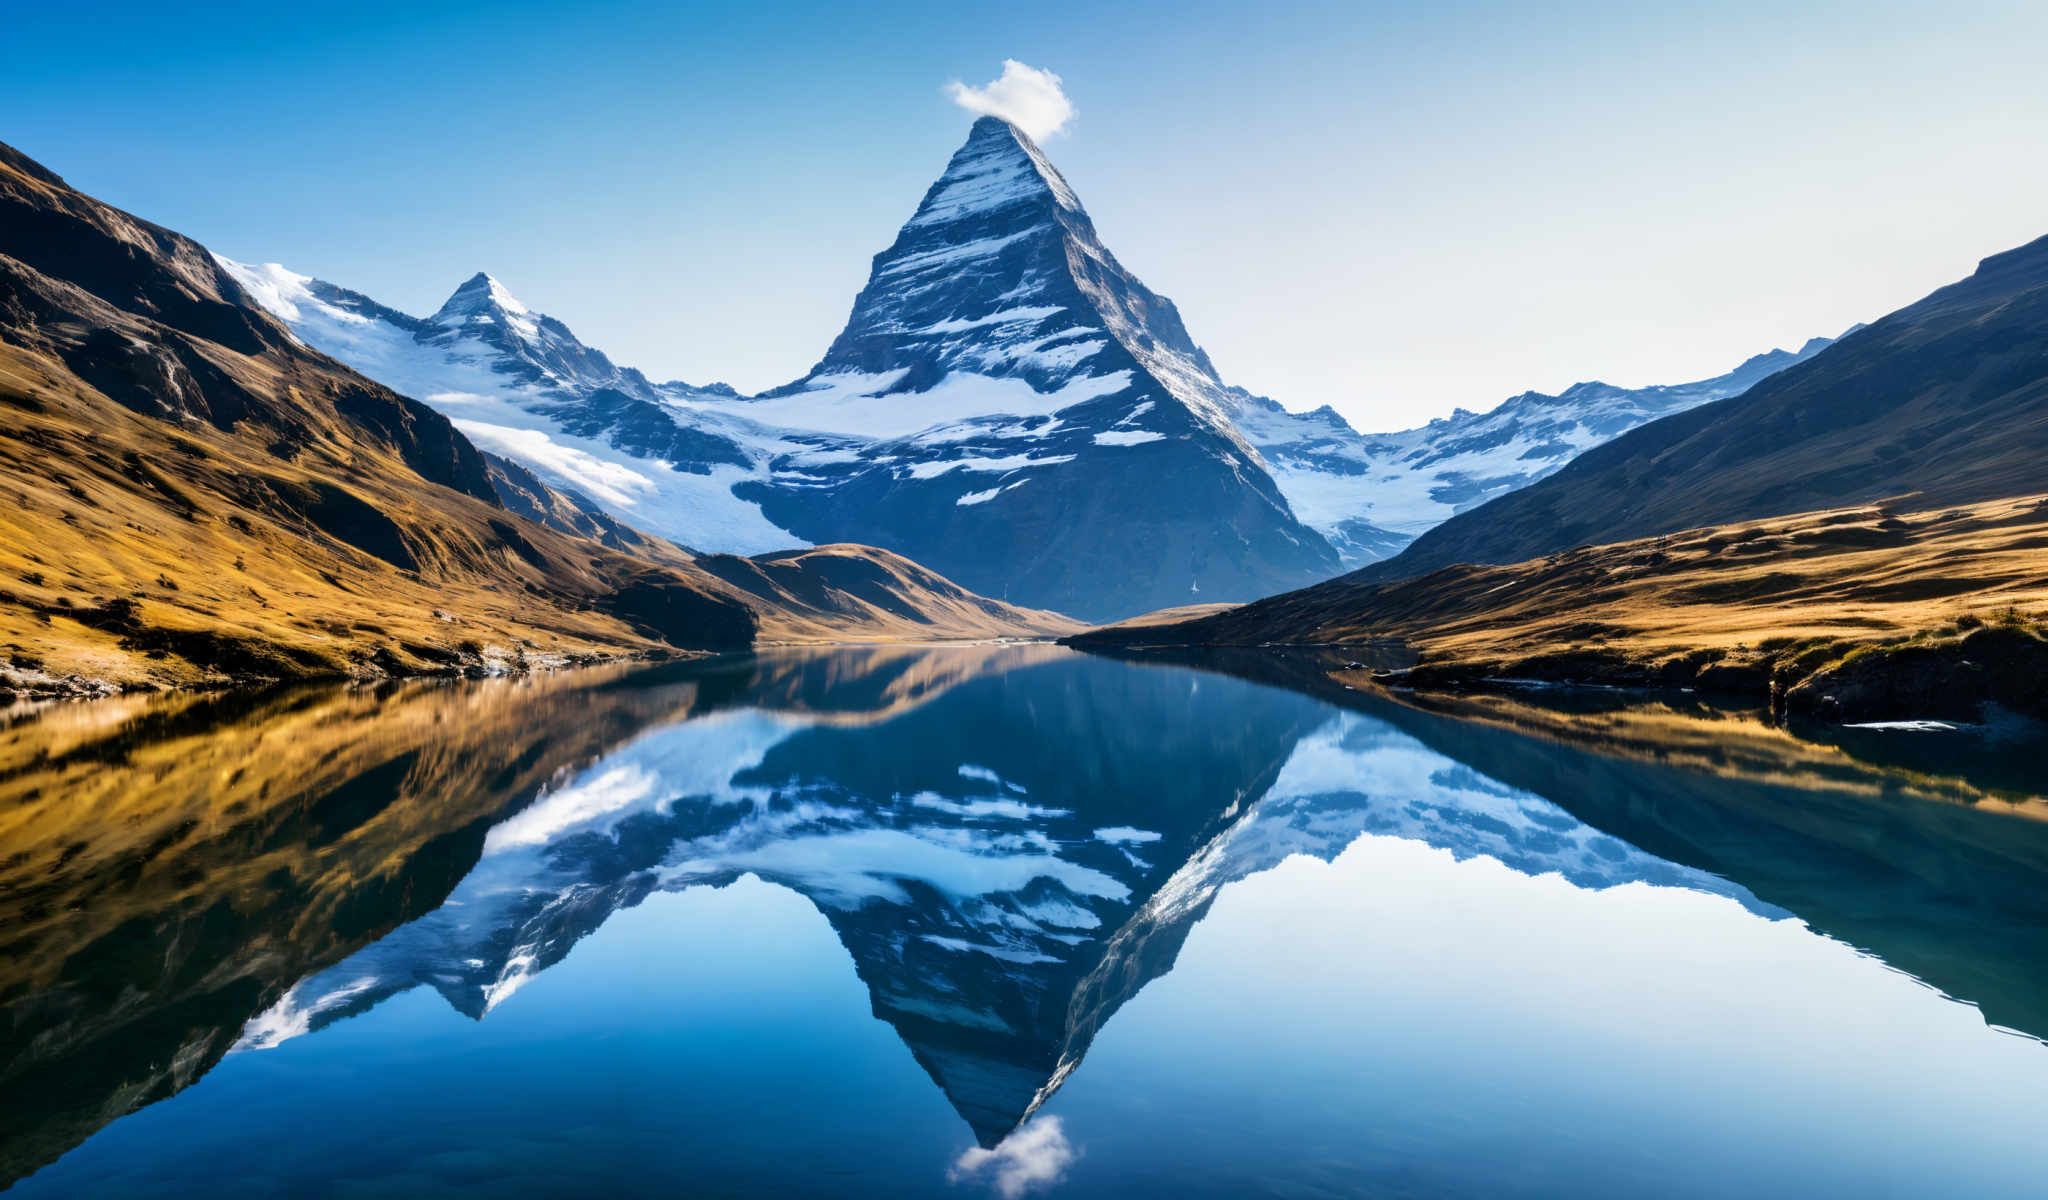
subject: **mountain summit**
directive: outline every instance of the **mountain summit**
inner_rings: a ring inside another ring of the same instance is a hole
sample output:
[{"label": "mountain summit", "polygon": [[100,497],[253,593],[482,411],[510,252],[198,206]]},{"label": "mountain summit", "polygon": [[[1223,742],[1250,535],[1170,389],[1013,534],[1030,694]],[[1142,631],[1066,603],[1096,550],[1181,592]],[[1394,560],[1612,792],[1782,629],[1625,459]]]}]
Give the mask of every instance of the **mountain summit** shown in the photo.
[{"label": "mountain summit", "polygon": [[1529,396],[1400,434],[1359,433],[1329,408],[1301,414],[1223,383],[1170,301],[1147,288],[1105,248],[1076,191],[1027,135],[998,117],[981,117],[872,268],[843,329],[803,379],[752,398],[723,387],[654,382],[611,359],[480,271],[424,319],[278,266],[223,265],[305,342],[444,412],[467,437],[555,488],[582,494],[618,522],[707,551],[745,554],[850,540],[890,548],[988,594],[1102,621],[1193,602],[1246,600],[1294,588],[1391,554],[1446,517],[1551,473],[1580,452],[1657,416],[1736,393],[1819,348],[1762,356],[1713,381],[1629,391],[1592,383],[1557,397]]},{"label": "mountain summit", "polygon": [[1027,380],[1040,392],[1052,392],[1082,378],[1108,378],[1135,359],[1183,402],[1203,405],[1215,419],[1214,390],[1221,386],[1206,355],[1192,342],[1172,302],[1150,291],[1105,249],[1073,189],[1024,133],[997,117],[982,117],[890,248],[876,256],[869,283],[856,300],[851,318],[811,377],[899,372],[885,390],[923,392],[954,371]]},{"label": "mountain summit", "polygon": [[804,479],[741,484],[739,494],[758,500],[769,519],[809,540],[874,539],[998,593],[1095,617],[1287,589],[1335,571],[1338,559],[1324,538],[1297,520],[1260,459],[1227,419],[1224,387],[1171,302],[1148,289],[1103,246],[1076,193],[1028,137],[1005,120],[982,117],[889,248],[878,254],[845,328],[809,375],[756,401],[765,421],[873,434],[883,440],[845,461],[821,465]]}]

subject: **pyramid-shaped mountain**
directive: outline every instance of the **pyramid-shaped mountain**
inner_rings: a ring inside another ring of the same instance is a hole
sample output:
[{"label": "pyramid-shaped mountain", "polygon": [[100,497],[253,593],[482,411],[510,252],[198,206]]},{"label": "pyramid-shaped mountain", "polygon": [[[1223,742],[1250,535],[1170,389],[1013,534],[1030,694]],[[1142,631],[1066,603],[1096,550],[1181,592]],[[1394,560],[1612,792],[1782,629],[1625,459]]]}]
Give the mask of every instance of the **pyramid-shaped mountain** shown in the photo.
[{"label": "pyramid-shaped mountain", "polygon": [[766,423],[873,433],[881,439],[856,454],[736,488],[777,524],[811,541],[865,540],[893,547],[990,594],[1104,619],[1189,602],[1237,600],[1301,585],[1337,569],[1329,542],[1297,520],[1259,457],[1228,421],[1225,388],[1170,301],[1146,288],[1103,246],[1077,196],[1027,136],[1000,118],[983,117],[890,247],[878,256],[845,328],[809,375],[754,402]]},{"label": "pyramid-shaped mountain", "polygon": [[747,554],[853,539],[901,552],[991,595],[1098,619],[1191,602],[1255,599],[1391,555],[1444,519],[1550,474],[1580,453],[1650,419],[1736,394],[1827,344],[1763,356],[1713,380],[1637,390],[1585,384],[1557,397],[1531,395],[1399,433],[1360,433],[1330,408],[1302,414],[1223,383],[1170,302],[1147,289],[1104,248],[1075,193],[1029,138],[1005,122],[984,117],[875,266],[845,328],[804,379],[752,398],[719,384],[657,383],[578,340],[565,323],[527,306],[488,273],[473,275],[432,316],[414,316],[281,266],[221,262],[251,295],[309,345],[446,414],[472,440],[558,489],[581,493],[622,524],[709,552]]}]

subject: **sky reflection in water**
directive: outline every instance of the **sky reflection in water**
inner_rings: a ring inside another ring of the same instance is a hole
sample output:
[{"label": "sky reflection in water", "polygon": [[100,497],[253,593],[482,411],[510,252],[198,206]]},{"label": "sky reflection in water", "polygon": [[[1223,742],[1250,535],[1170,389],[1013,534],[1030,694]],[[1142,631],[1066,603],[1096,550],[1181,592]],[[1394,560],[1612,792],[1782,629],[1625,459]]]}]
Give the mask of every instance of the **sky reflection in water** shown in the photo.
[{"label": "sky reflection in water", "polygon": [[[247,986],[144,991],[140,1017],[109,1033],[89,1005],[7,998],[16,1029],[39,1033],[35,1069],[129,1080],[179,1052],[203,1065],[140,1110],[118,1084],[82,1096],[71,1123],[42,1120],[19,1071],[4,1080],[9,1126],[56,1149],[120,1118],[16,1187],[17,1194],[970,1194],[1821,1195],[2027,1195],[2048,1161],[2030,1117],[2048,1108],[2048,1052],[1930,987],[1979,987],[2023,1026],[2037,992],[2039,822],[1951,806],[1937,837],[1872,840],[1815,787],[1811,807],[1756,804],[1760,784],[1605,756],[1467,722],[1445,724],[1212,673],[1014,647],[793,655],[638,673],[570,696],[510,695],[508,730],[476,753],[526,765],[548,781],[474,799],[497,810],[448,834],[405,806],[445,807],[427,749],[407,750],[405,777],[373,766],[300,807],[325,823],[269,839],[308,878],[387,824],[406,830],[325,888],[312,931],[241,928],[223,943],[248,954]],[[112,933],[67,950],[51,926],[40,996],[88,996]],[[615,728],[598,746],[529,740],[562,719]],[[402,698],[363,717],[363,737],[415,716],[428,701]],[[235,909],[187,878],[164,912]],[[408,865],[403,890],[364,881]]]}]

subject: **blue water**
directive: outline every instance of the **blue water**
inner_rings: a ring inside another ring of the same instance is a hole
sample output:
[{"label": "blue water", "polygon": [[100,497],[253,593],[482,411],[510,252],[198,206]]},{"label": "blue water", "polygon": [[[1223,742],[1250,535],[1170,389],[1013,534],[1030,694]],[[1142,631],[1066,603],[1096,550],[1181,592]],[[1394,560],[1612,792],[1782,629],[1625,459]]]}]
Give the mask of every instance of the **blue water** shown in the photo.
[{"label": "blue water", "polygon": [[[2034,1196],[2048,1176],[2048,1051],[2036,1039],[2039,823],[2003,813],[1844,813],[1844,796],[1671,767],[1190,667],[1134,665],[1031,648],[797,654],[642,672],[575,696],[565,711],[620,728],[507,798],[466,842],[400,843],[400,854],[453,856],[443,884],[411,883],[383,923],[323,915],[310,933],[257,903],[243,910],[188,871],[162,909],[228,924],[210,971],[263,984],[127,986],[106,1007],[142,1015],[101,1036],[102,1012],[46,1002],[85,977],[82,966],[9,1001],[17,1053],[52,1072],[6,1080],[10,1139],[54,1138],[62,1154],[14,1185],[16,1196],[558,1196],[563,1195]],[[234,1047],[162,1099],[87,1088],[75,1147],[23,1086],[52,1078],[148,1079],[191,1046]],[[343,829],[326,801],[305,802],[321,833],[264,845],[309,876],[393,814],[356,790]],[[363,784],[432,808],[425,751]],[[1880,764],[1847,768],[1865,791],[1903,788]],[[515,739],[483,754],[541,756]]]}]

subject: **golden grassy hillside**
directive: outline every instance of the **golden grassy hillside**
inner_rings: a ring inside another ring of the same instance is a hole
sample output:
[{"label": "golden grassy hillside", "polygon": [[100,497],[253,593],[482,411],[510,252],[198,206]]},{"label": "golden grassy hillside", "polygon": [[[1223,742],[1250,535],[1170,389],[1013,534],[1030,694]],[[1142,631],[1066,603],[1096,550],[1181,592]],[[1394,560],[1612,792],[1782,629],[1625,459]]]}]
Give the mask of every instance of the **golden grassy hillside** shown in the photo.
[{"label": "golden grassy hillside", "polygon": [[503,463],[494,468],[443,416],[307,349],[251,302],[198,243],[81,195],[26,157],[0,145],[0,561],[0,690],[57,691],[319,676],[483,672],[601,657],[748,646],[765,627],[779,640],[1032,636],[1070,631],[1066,620],[984,600],[893,555],[854,546],[753,560],[718,560],[715,576],[682,549],[630,531]]},{"label": "golden grassy hillside", "polygon": [[751,556],[708,555],[695,558],[693,566],[720,579],[757,610],[762,644],[805,644],[1053,637],[1079,632],[1084,624],[1058,613],[1023,608],[977,594],[895,552],[856,544],[834,544]]},{"label": "golden grassy hillside", "polygon": [[1797,697],[1797,688],[1911,652],[1933,654],[1997,632],[2025,654],[2048,610],[2048,497],[2031,496],[1939,509],[1856,507],[1707,529],[1566,552],[1507,566],[1453,566],[1416,578],[1380,583],[1347,578],[1176,625],[1104,628],[1075,640],[1128,644],[1323,645],[1399,640],[1421,655],[1416,681],[1505,676],[1707,685]]},{"label": "golden grassy hillside", "polygon": [[[0,402],[9,418],[0,428],[0,655],[16,666],[127,683],[188,684],[217,678],[418,671],[489,658],[509,664],[662,649],[663,640],[598,605],[640,566],[613,551],[527,524],[481,499],[432,485],[369,447],[314,447],[283,462],[244,433],[198,424],[177,428],[111,404],[47,355],[0,343]],[[376,555],[336,534],[386,552]]]}]

